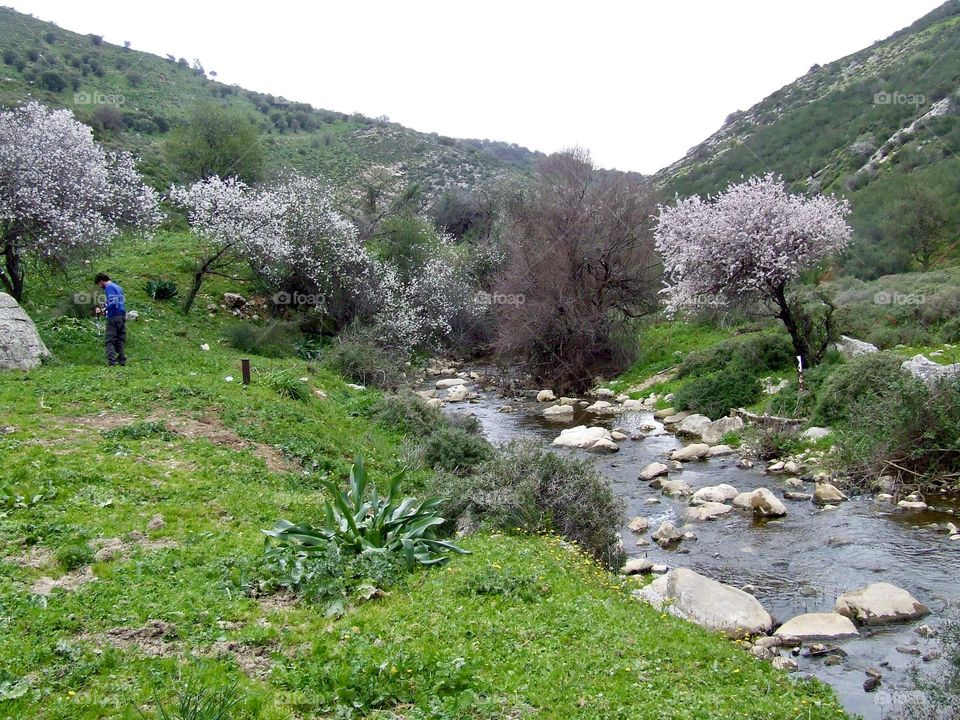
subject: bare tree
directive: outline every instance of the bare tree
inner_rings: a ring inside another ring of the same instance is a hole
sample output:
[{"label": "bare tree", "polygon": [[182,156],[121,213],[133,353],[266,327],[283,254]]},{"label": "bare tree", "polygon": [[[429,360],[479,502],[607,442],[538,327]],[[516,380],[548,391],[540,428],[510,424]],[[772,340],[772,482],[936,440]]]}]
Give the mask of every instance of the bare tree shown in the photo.
[{"label": "bare tree", "polygon": [[586,150],[572,149],[550,156],[541,163],[539,180],[530,192],[510,203],[504,237],[507,255],[505,269],[497,279],[491,298],[497,322],[495,348],[501,360],[522,362],[535,379],[561,389],[583,389],[596,373],[621,370],[627,360],[621,339],[627,321],[656,308],[659,278],[652,236],[652,213],[657,205],[652,190],[621,173],[596,170]]}]

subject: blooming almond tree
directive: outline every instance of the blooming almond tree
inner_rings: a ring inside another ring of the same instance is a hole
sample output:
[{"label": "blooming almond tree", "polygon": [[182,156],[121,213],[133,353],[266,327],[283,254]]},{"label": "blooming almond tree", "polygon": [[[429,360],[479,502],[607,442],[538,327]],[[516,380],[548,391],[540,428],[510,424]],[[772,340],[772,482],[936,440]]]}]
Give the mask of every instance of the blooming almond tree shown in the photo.
[{"label": "blooming almond tree", "polygon": [[17,301],[22,298],[27,265],[31,260],[56,268],[62,268],[103,245],[124,228],[150,228],[161,219],[157,194],[143,183],[129,154],[107,152],[94,142],[91,129],[76,120],[70,110],[51,110],[35,101],[0,113],[0,251],[3,255],[0,283]]},{"label": "blooming almond tree", "polygon": [[701,306],[726,307],[766,307],[783,323],[791,336],[796,354],[808,365],[820,360],[824,347],[810,347],[799,305],[791,298],[790,287],[799,275],[845,247],[852,232],[845,219],[849,212],[848,202],[831,197],[789,194],[782,179],[769,175],[732,185],[715,198],[704,200],[695,196],[680,201],[673,207],[660,206],[655,245],[664,262],[668,310]]}]

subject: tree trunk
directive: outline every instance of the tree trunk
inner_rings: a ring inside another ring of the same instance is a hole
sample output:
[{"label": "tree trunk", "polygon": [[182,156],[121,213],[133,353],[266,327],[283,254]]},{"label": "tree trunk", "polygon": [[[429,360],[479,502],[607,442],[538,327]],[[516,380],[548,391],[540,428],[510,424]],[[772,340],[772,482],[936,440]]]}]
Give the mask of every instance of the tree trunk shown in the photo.
[{"label": "tree trunk", "polygon": [[774,289],[774,296],[779,309],[777,316],[784,324],[791,338],[795,354],[801,358],[803,369],[808,367],[816,361],[811,355],[810,350],[798,321],[791,310],[785,294],[785,287],[781,285]]},{"label": "tree trunk", "polygon": [[185,300],[182,308],[185,315],[189,312],[201,287],[201,286],[206,273],[202,268],[194,274],[194,279],[192,287]]},{"label": "tree trunk", "polygon": [[19,302],[22,300],[24,285],[24,270],[13,240],[8,240],[4,246],[4,258],[5,270],[0,276],[4,286],[12,297]]}]

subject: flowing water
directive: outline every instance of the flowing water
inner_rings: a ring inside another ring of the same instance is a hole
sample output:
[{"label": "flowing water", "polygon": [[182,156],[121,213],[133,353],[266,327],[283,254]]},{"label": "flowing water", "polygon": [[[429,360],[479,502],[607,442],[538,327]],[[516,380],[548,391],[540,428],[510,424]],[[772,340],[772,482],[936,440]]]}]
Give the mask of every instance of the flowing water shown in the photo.
[{"label": "flowing water", "polygon": [[[897,717],[896,706],[906,687],[906,671],[910,665],[923,664],[918,656],[898,652],[897,647],[928,651],[935,646],[913,631],[921,622],[935,626],[947,605],[960,602],[960,542],[947,539],[943,523],[957,520],[960,503],[943,498],[927,499],[933,509],[924,513],[902,511],[868,497],[854,498],[832,510],[821,510],[811,503],[784,501],[789,511],[784,518],[764,522],[738,510],[713,522],[697,522],[688,527],[698,538],[667,551],[653,544],[637,548],[635,535],[625,527],[637,515],[649,518],[651,532],[665,519],[681,528],[687,501],[668,498],[638,479],[639,470],[652,461],[663,461],[667,453],[682,444],[673,434],[663,433],[637,441],[623,440],[617,454],[595,456],[580,450],[557,450],[590,458],[608,479],[625,506],[622,534],[624,548],[630,557],[646,557],[672,567],[688,567],[706,576],[734,586],[753,585],[756,597],[779,623],[801,613],[831,611],[838,594],[884,580],[909,591],[933,612],[921,621],[861,629],[861,637],[839,643],[848,654],[839,665],[827,666],[822,659],[798,656],[799,675],[812,675],[833,686],[847,710],[868,720]],[[547,447],[563,428],[581,424],[622,428],[628,436],[643,424],[656,422],[648,411],[603,418],[578,411],[573,422],[558,424],[542,419],[543,405],[530,400],[506,399],[495,393],[481,391],[479,400],[445,406],[448,412],[470,412],[478,418],[489,441],[497,445],[518,437],[539,438]],[[737,468],[737,455],[685,464],[684,469],[669,476],[686,480],[693,489],[727,482],[742,491],[768,486],[780,498],[782,480],[758,470]],[[864,692],[865,669],[878,669],[884,676],[879,692]],[[498,412],[505,403],[517,409],[513,413]],[[658,505],[644,502],[654,497]]]}]

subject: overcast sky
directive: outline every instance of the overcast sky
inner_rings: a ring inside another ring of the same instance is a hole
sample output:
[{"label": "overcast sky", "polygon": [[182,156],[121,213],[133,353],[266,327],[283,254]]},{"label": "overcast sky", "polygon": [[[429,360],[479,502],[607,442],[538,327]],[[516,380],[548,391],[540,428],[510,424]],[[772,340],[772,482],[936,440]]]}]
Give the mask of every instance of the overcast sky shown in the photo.
[{"label": "overcast sky", "polygon": [[7,0],[18,10],[81,33],[95,33],[118,45],[129,39],[135,49],[199,60],[222,81],[337,111],[381,115],[418,130],[453,136],[502,140],[549,152],[576,144],[589,148],[600,166],[651,173],[675,160],[718,128],[730,112],[748,107],[806,72],[813,63],[827,63],[886,37],[941,4],[941,0],[667,0],[663,2],[490,0],[374,0],[304,3],[276,1],[247,4],[176,0],[151,1]]}]

